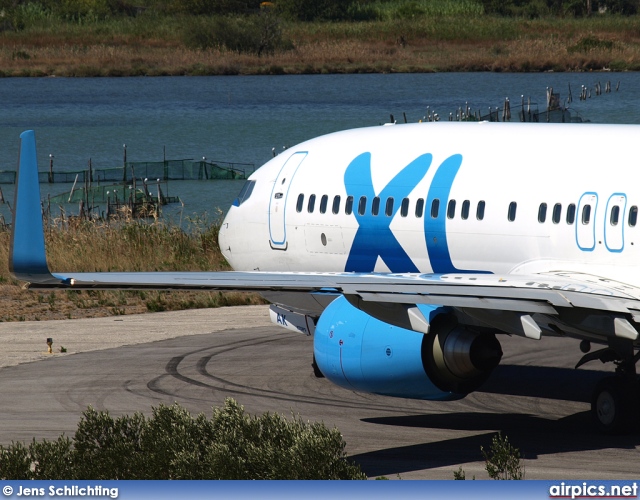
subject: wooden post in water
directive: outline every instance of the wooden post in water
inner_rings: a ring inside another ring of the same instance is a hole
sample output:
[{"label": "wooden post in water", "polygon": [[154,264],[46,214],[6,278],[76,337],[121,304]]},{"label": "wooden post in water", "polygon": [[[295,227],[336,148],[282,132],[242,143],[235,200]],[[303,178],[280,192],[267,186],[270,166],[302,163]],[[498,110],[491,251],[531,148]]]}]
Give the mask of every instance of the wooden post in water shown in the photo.
[{"label": "wooden post in water", "polygon": [[163,146],[163,170],[164,180],[169,180],[168,165],[166,158],[166,146]]},{"label": "wooden post in water", "polygon": [[49,157],[50,161],[49,166],[49,172],[48,181],[49,183],[53,183],[54,182],[53,173],[53,158],[54,158],[53,154],[50,154]]},{"label": "wooden post in water", "polygon": [[126,144],[123,144],[123,183],[126,183],[126,169],[127,157]]},{"label": "wooden post in water", "polygon": [[72,188],[70,192],[70,196],[69,197],[68,202],[71,203],[71,200],[75,189],[79,174],[76,174],[76,175]]}]

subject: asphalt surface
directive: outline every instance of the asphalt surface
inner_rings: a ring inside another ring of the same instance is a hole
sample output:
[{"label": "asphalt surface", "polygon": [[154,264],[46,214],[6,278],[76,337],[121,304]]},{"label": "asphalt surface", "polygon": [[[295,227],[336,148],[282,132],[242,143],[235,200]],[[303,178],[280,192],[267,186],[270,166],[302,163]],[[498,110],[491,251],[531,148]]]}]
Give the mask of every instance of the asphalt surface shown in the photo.
[{"label": "asphalt surface", "polygon": [[[637,479],[640,435],[610,437],[593,433],[590,425],[589,402],[592,386],[612,368],[594,363],[575,371],[573,367],[580,356],[577,342],[563,339],[532,340],[501,337],[505,357],[483,389],[460,401],[443,403],[389,398],[351,392],[314,377],[311,369],[312,339],[269,324],[267,309],[261,306],[84,320],[0,324],[0,444],[35,439],[56,439],[61,433],[72,436],[80,416],[89,405],[116,415],[149,412],[155,406],[177,402],[195,413],[211,414],[211,407],[221,405],[226,397],[236,398],[249,413],[270,412],[299,415],[304,419],[339,427],[347,443],[347,452],[370,477],[413,479],[451,479],[461,465],[468,477],[487,478],[480,447],[488,448],[495,433],[501,431],[523,454],[527,479]],[[54,338],[54,354],[44,354],[48,335]],[[61,344],[68,348],[68,353],[55,352]]]}]

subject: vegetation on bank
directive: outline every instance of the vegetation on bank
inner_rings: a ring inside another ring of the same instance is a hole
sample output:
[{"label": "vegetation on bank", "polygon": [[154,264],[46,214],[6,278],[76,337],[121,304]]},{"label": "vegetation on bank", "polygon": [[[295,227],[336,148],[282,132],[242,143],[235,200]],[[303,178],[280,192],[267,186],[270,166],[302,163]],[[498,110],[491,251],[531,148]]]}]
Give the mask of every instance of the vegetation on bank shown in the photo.
[{"label": "vegetation on bank", "polygon": [[[190,219],[185,227],[161,220],[122,220],[114,222],[61,219],[52,220],[45,234],[48,262],[52,271],[217,271],[230,269],[218,246],[218,233],[222,218],[201,216]],[[116,315],[238,305],[265,304],[264,300],[256,294],[211,292],[105,291],[35,291],[23,289],[20,283],[12,279],[8,273],[10,230],[0,231],[0,321],[12,321],[60,319]]]},{"label": "vegetation on bank", "polygon": [[0,76],[73,76],[265,74],[361,72],[491,71],[535,71],[640,70],[640,20],[637,0],[283,0],[262,3],[255,0],[138,0],[0,0]]},{"label": "vegetation on bank", "polygon": [[17,441],[6,447],[0,446],[0,479],[5,480],[123,480],[262,479],[316,480],[321,479],[367,479],[359,467],[347,460],[344,440],[337,428],[329,429],[322,423],[303,422],[299,417],[288,419],[278,414],[267,413],[254,417],[247,415],[243,407],[232,399],[227,399],[223,408],[214,408],[211,420],[202,413],[194,417],[178,404],[154,408],[151,418],[140,413],[115,418],[105,411],[97,411],[91,407],[84,412],[72,439],[62,435],[55,441],[34,441],[27,446]]}]

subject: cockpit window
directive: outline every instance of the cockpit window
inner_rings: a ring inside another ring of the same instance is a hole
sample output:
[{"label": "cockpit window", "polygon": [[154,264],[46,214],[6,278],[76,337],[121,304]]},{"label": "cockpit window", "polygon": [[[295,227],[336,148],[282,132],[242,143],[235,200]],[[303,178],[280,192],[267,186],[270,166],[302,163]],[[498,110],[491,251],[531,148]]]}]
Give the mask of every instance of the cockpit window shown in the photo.
[{"label": "cockpit window", "polygon": [[256,182],[255,180],[247,180],[243,186],[238,196],[232,205],[239,206],[247,200],[248,200],[251,195]]}]

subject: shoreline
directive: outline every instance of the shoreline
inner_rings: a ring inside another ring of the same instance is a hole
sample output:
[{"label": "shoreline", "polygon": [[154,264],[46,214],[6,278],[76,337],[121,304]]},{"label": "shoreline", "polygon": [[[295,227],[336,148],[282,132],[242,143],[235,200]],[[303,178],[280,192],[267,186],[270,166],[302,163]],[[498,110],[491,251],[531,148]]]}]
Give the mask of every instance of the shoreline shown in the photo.
[{"label": "shoreline", "polygon": [[21,66],[5,63],[0,55],[0,78],[102,78],[192,76],[275,76],[308,75],[371,74],[424,74],[447,73],[481,73],[485,72],[506,73],[615,73],[640,71],[640,58],[629,63],[621,64],[615,61],[607,61],[596,57],[575,62],[567,63],[548,61],[536,63],[523,59],[493,60],[484,57],[474,61],[467,59],[445,65],[406,63],[395,64],[390,60],[382,59],[376,62],[334,62],[330,64],[322,63],[290,63],[274,56],[273,62],[262,61],[244,65],[242,61],[235,62],[232,57],[228,63],[211,63],[208,59],[220,59],[212,56],[207,57],[205,63],[194,63],[190,65],[160,66],[154,62],[155,55],[148,55],[148,64],[140,67],[128,66],[87,65],[80,62],[66,61],[63,65],[54,68],[33,64]]}]

